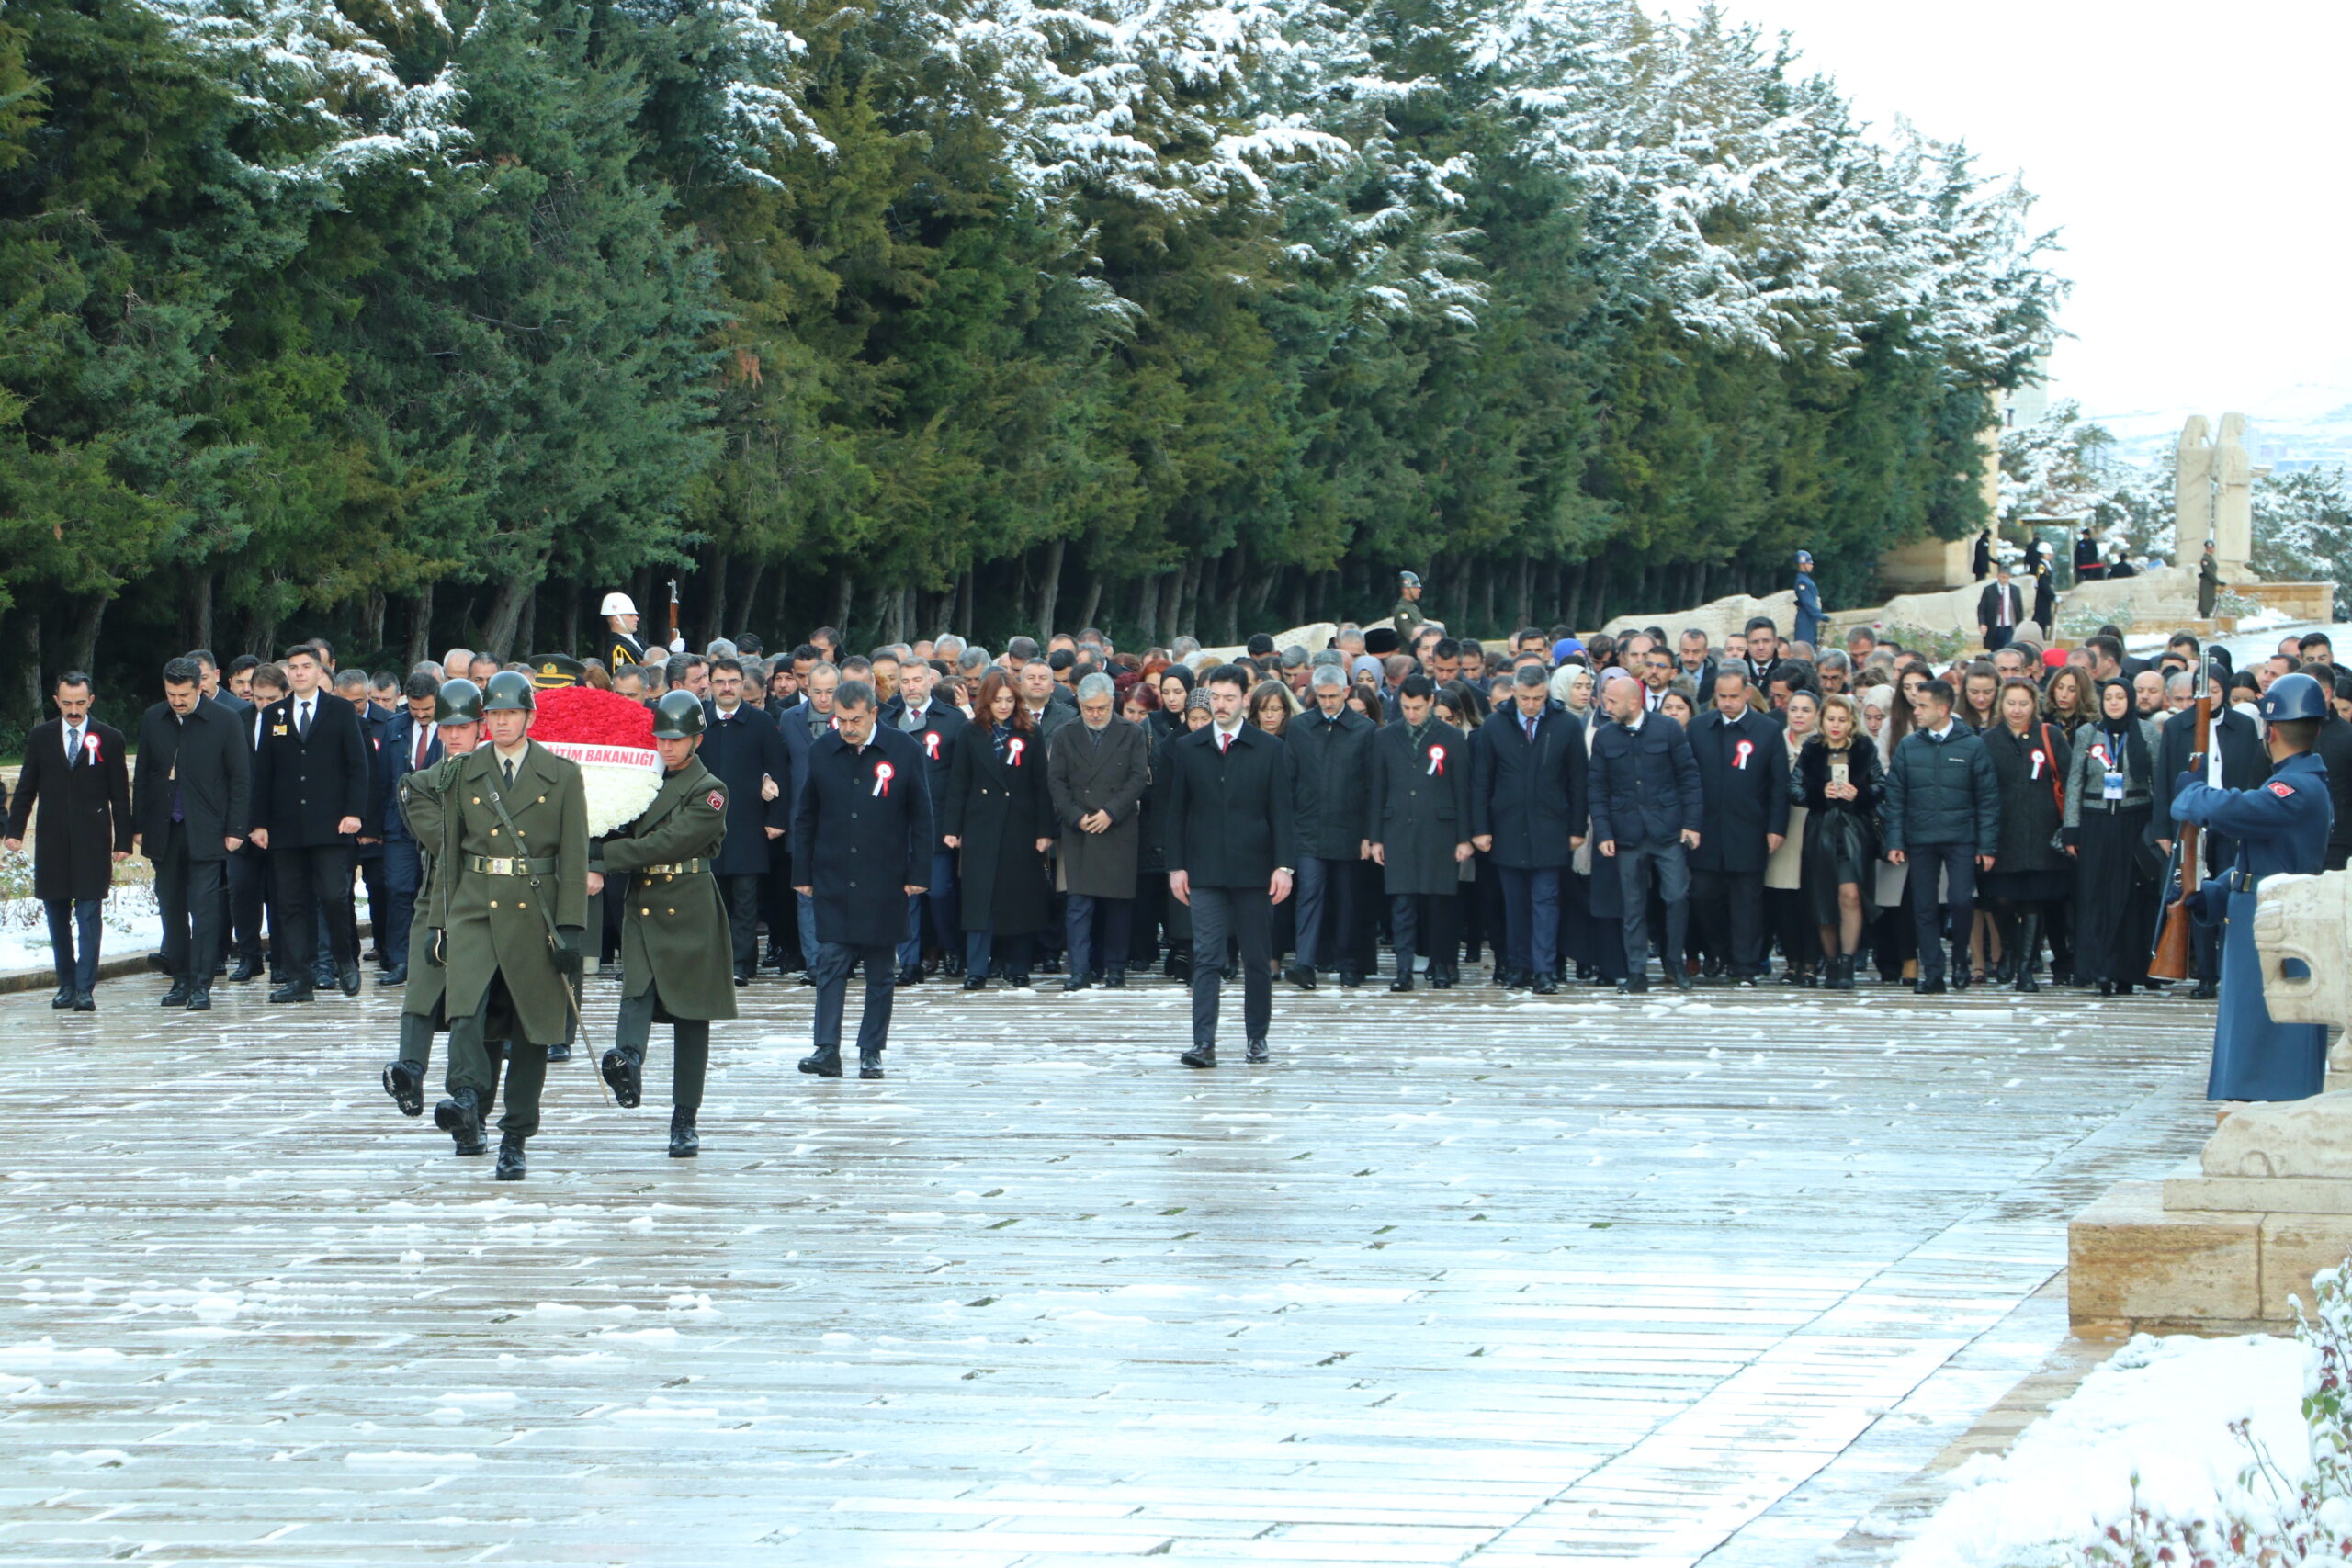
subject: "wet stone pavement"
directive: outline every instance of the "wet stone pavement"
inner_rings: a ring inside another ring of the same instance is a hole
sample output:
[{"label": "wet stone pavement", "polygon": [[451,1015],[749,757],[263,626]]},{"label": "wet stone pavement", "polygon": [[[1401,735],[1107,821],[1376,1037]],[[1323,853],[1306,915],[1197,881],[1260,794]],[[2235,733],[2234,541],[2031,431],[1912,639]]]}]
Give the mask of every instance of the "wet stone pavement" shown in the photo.
[{"label": "wet stone pavement", "polygon": [[[1815,1562],[2040,1361],[2063,1336],[2064,1221],[2112,1180],[2154,1176],[2198,1146],[2209,1008],[2184,999],[1701,991],[1694,999],[1278,990],[1273,1065],[1184,1070],[1185,996],[1157,979],[1119,992],[967,995],[937,981],[902,995],[887,1082],[800,1077],[811,993],[764,978],[718,1036],[699,1161],[666,1158],[667,1031],[658,1031],[644,1109],[610,1109],[585,1059],[555,1068],[527,1183],[500,1184],[378,1089],[396,1023],[390,993],[269,1009],[255,987],[227,989],[209,1016],[160,1012],[153,978],[106,984],[95,1019],[51,1013],[43,995],[0,998],[8,1064],[0,1097],[0,1562],[44,1562],[890,1564],[1030,1568],[1155,1555],[1174,1562],[1798,1564]],[[614,987],[591,981],[591,1036],[608,1038]]]}]

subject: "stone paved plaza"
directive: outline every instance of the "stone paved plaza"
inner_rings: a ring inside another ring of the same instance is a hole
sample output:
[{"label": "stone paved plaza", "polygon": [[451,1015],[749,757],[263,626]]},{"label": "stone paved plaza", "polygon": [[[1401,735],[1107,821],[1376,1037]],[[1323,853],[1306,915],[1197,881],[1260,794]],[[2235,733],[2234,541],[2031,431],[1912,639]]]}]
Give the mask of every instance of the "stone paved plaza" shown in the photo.
[{"label": "stone paved plaza", "polygon": [[[1278,992],[1273,1066],[1183,1070],[1184,993],[1159,980],[1119,992],[967,995],[938,983],[902,995],[888,1082],[799,1077],[810,992],[764,980],[718,1037],[700,1161],[666,1159],[666,1031],[639,1111],[610,1109],[584,1060],[554,1069],[529,1181],[509,1186],[392,1108],[375,1082],[395,1027],[388,993],[275,1010],[241,987],[208,1017],[158,1011],[153,977],[106,985],[95,1020],[51,1013],[45,994],[0,998],[8,1064],[0,1130],[0,1562],[43,1562],[888,1564],[1032,1568],[1153,1554],[1172,1562],[1806,1564],[1838,1543],[2060,1341],[2065,1219],[2114,1179],[2157,1175],[2201,1140],[2208,1007],[2170,998],[1701,991],[1695,998]],[[593,981],[591,1035],[607,1038],[614,989]]]}]

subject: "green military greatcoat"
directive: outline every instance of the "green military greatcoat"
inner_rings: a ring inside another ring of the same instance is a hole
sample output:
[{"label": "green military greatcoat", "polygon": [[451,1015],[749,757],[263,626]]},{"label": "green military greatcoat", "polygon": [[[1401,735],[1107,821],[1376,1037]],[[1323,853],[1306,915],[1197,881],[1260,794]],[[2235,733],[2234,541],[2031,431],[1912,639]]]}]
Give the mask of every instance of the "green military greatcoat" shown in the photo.
[{"label": "green military greatcoat", "polygon": [[1401,595],[1392,612],[1392,626],[1408,651],[1416,632],[1428,620],[1414,601]]},{"label": "green military greatcoat", "polygon": [[[537,1044],[564,1041],[571,1005],[549,941],[548,913],[559,928],[584,928],[587,908],[586,877],[590,863],[584,785],[579,766],[535,744],[527,744],[511,787],[503,784],[495,748],[487,742],[455,762],[439,790],[454,822],[455,852],[435,872],[448,877],[446,983],[448,1017],[472,1016],[494,977],[503,978],[522,1036]],[[505,874],[478,869],[477,858],[533,863]],[[508,832],[492,801],[502,793],[514,832]]]},{"label": "green military greatcoat", "polygon": [[446,971],[431,957],[433,938],[442,901],[444,833],[449,823],[443,807],[443,793],[464,758],[453,756],[401,777],[399,807],[418,850],[422,872],[410,931],[411,976],[403,987],[402,1007],[404,1013],[443,1021],[441,1007],[446,992]]},{"label": "green military greatcoat", "polygon": [[[634,874],[622,920],[622,961],[628,997],[655,991],[656,1021],[732,1020],[737,1016],[729,919],[708,861],[718,853],[726,833],[727,786],[692,756],[682,769],[667,774],[654,800],[639,817],[601,845],[605,870]],[[659,869],[693,862],[703,863],[694,870]]]}]

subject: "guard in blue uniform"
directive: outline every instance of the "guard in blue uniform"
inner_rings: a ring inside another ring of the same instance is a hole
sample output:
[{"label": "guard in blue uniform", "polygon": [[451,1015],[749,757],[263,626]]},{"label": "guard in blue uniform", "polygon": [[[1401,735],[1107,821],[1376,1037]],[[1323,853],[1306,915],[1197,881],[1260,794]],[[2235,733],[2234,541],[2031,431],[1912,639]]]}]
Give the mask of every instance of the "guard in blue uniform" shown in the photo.
[{"label": "guard in blue uniform", "polygon": [[2251,789],[2215,788],[2202,782],[2196,769],[2177,780],[2173,815],[2236,840],[2237,854],[2230,871],[2190,896],[2191,915],[2210,924],[2225,919],[2221,996],[2208,1097],[2214,1100],[2294,1100],[2320,1094],[2324,1085],[2326,1025],[2277,1023],[2268,1015],[2253,936],[2259,882],[2271,874],[2320,873],[2324,866],[2333,813],[2324,764],[2312,749],[2329,709],[2327,694],[2308,675],[2294,673],[2277,680],[2259,704],[2273,770],[2267,783]]},{"label": "guard in blue uniform", "polygon": [[1809,551],[1800,549],[1795,554],[1795,609],[1793,640],[1815,645],[1817,653],[1823,620],[1823,614],[1818,587],[1812,574],[1814,560]]}]

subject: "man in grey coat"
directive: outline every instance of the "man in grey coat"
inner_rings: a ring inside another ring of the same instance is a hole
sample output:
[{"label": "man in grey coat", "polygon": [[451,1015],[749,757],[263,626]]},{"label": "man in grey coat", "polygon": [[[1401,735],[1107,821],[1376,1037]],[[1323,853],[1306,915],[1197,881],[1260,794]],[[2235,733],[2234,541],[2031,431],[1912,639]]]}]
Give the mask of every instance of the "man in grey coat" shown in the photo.
[{"label": "man in grey coat", "polygon": [[1356,909],[1363,866],[1371,854],[1368,784],[1374,725],[1344,705],[1349,682],[1340,665],[1326,662],[1314,667],[1309,681],[1315,705],[1291,719],[1283,731],[1296,771],[1298,851],[1295,918],[1295,961],[1288,976],[1301,989],[1314,989],[1326,898],[1334,903],[1340,985],[1351,988],[1362,983],[1356,969]]},{"label": "man in grey coat", "polygon": [[1108,987],[1124,987],[1140,849],[1138,819],[1149,779],[1149,745],[1142,728],[1114,715],[1115,689],[1109,676],[1094,671],[1080,679],[1077,688],[1078,722],[1059,725],[1047,748],[1047,784],[1059,832],[1058,859],[1061,891],[1065,892],[1068,968],[1062,989],[1075,992],[1093,985],[1098,975]]}]

